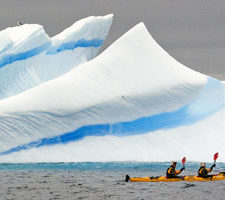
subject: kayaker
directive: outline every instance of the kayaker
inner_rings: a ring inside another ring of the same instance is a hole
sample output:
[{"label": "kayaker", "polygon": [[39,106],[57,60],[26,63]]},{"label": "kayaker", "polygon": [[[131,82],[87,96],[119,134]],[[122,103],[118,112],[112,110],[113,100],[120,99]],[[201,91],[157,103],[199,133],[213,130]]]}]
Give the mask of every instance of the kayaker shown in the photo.
[{"label": "kayaker", "polygon": [[184,169],[185,171],[185,167],[181,168],[180,170],[176,170],[176,168],[177,162],[172,161],[172,162],[171,166],[167,169],[166,176],[169,178],[184,178],[176,175],[180,174]]},{"label": "kayaker", "polygon": [[211,177],[212,176],[207,174],[210,172],[211,172],[216,165],[215,162],[208,170],[206,167],[206,162],[205,164],[204,162],[200,164],[200,167],[198,171],[198,176],[205,178]]}]

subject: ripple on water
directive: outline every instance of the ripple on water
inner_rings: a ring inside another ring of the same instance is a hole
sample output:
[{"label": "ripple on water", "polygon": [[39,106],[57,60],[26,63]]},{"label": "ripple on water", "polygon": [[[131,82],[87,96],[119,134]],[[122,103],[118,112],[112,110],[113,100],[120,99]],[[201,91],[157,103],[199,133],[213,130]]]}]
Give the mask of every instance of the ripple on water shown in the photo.
[{"label": "ripple on water", "polygon": [[[169,163],[159,164],[160,167],[156,170],[151,168],[156,167],[158,164],[141,163],[141,164],[134,163],[136,169],[133,168],[131,163],[126,164],[124,163],[113,164],[114,169],[109,163],[95,163],[91,169],[91,164],[87,164],[90,168],[86,169],[87,163],[82,171],[81,168],[82,164],[78,164],[79,168],[76,164],[64,164],[65,168],[61,168],[62,164],[58,167],[49,168],[54,164],[46,165],[44,167],[39,164],[31,169],[30,166],[26,166],[23,170],[20,168],[15,170],[16,166],[10,166],[10,169],[0,170],[0,178],[1,182],[0,193],[0,199],[19,199],[28,200],[32,199],[36,200],[43,199],[129,199],[151,199],[170,200],[179,198],[180,199],[223,199],[225,182],[224,181],[212,182],[202,182],[188,183],[184,182],[170,183],[125,183],[124,180],[125,174],[129,174],[132,176],[141,176],[160,175],[164,173]],[[193,164],[189,167],[185,167],[190,171],[185,170],[185,174],[194,174],[199,164]],[[222,164],[218,164],[218,170]],[[69,165],[71,169],[67,169]],[[118,169],[114,168],[118,165]]]}]

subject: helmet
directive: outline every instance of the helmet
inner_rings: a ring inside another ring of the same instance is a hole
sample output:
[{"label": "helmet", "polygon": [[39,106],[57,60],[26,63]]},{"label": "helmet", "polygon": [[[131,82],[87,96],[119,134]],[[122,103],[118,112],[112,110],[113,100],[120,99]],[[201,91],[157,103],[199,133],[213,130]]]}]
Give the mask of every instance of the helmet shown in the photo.
[{"label": "helmet", "polygon": [[204,162],[203,161],[200,165],[201,167],[205,167],[206,163]]},{"label": "helmet", "polygon": [[172,165],[176,165],[177,163],[178,162],[172,161]]}]

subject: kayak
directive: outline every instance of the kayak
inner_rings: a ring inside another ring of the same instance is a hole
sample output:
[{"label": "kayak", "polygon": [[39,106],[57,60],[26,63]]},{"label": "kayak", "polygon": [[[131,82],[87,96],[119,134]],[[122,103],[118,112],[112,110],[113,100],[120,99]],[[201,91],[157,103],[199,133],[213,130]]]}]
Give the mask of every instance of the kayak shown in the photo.
[{"label": "kayak", "polygon": [[133,177],[133,178],[126,175],[125,180],[126,182],[130,181],[128,182],[171,182],[188,181],[214,181],[225,180],[225,172],[221,172],[221,173],[213,175],[210,175],[210,177],[205,178],[197,176],[192,175],[186,176],[181,176],[177,178],[167,178],[166,176],[150,177]]}]

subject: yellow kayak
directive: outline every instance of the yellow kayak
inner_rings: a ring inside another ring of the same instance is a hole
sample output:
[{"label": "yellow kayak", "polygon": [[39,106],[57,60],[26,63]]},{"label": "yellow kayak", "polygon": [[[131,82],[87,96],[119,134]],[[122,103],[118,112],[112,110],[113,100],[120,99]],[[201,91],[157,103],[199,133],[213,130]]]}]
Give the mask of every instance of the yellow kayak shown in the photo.
[{"label": "yellow kayak", "polygon": [[188,176],[182,176],[178,178],[168,178],[164,176],[154,177],[133,177],[133,178],[126,175],[125,181],[128,182],[128,181],[131,182],[170,182],[187,181],[214,181],[225,180],[225,172],[221,172],[221,173],[213,175],[209,176],[211,177],[204,178],[197,176],[192,175]]}]

